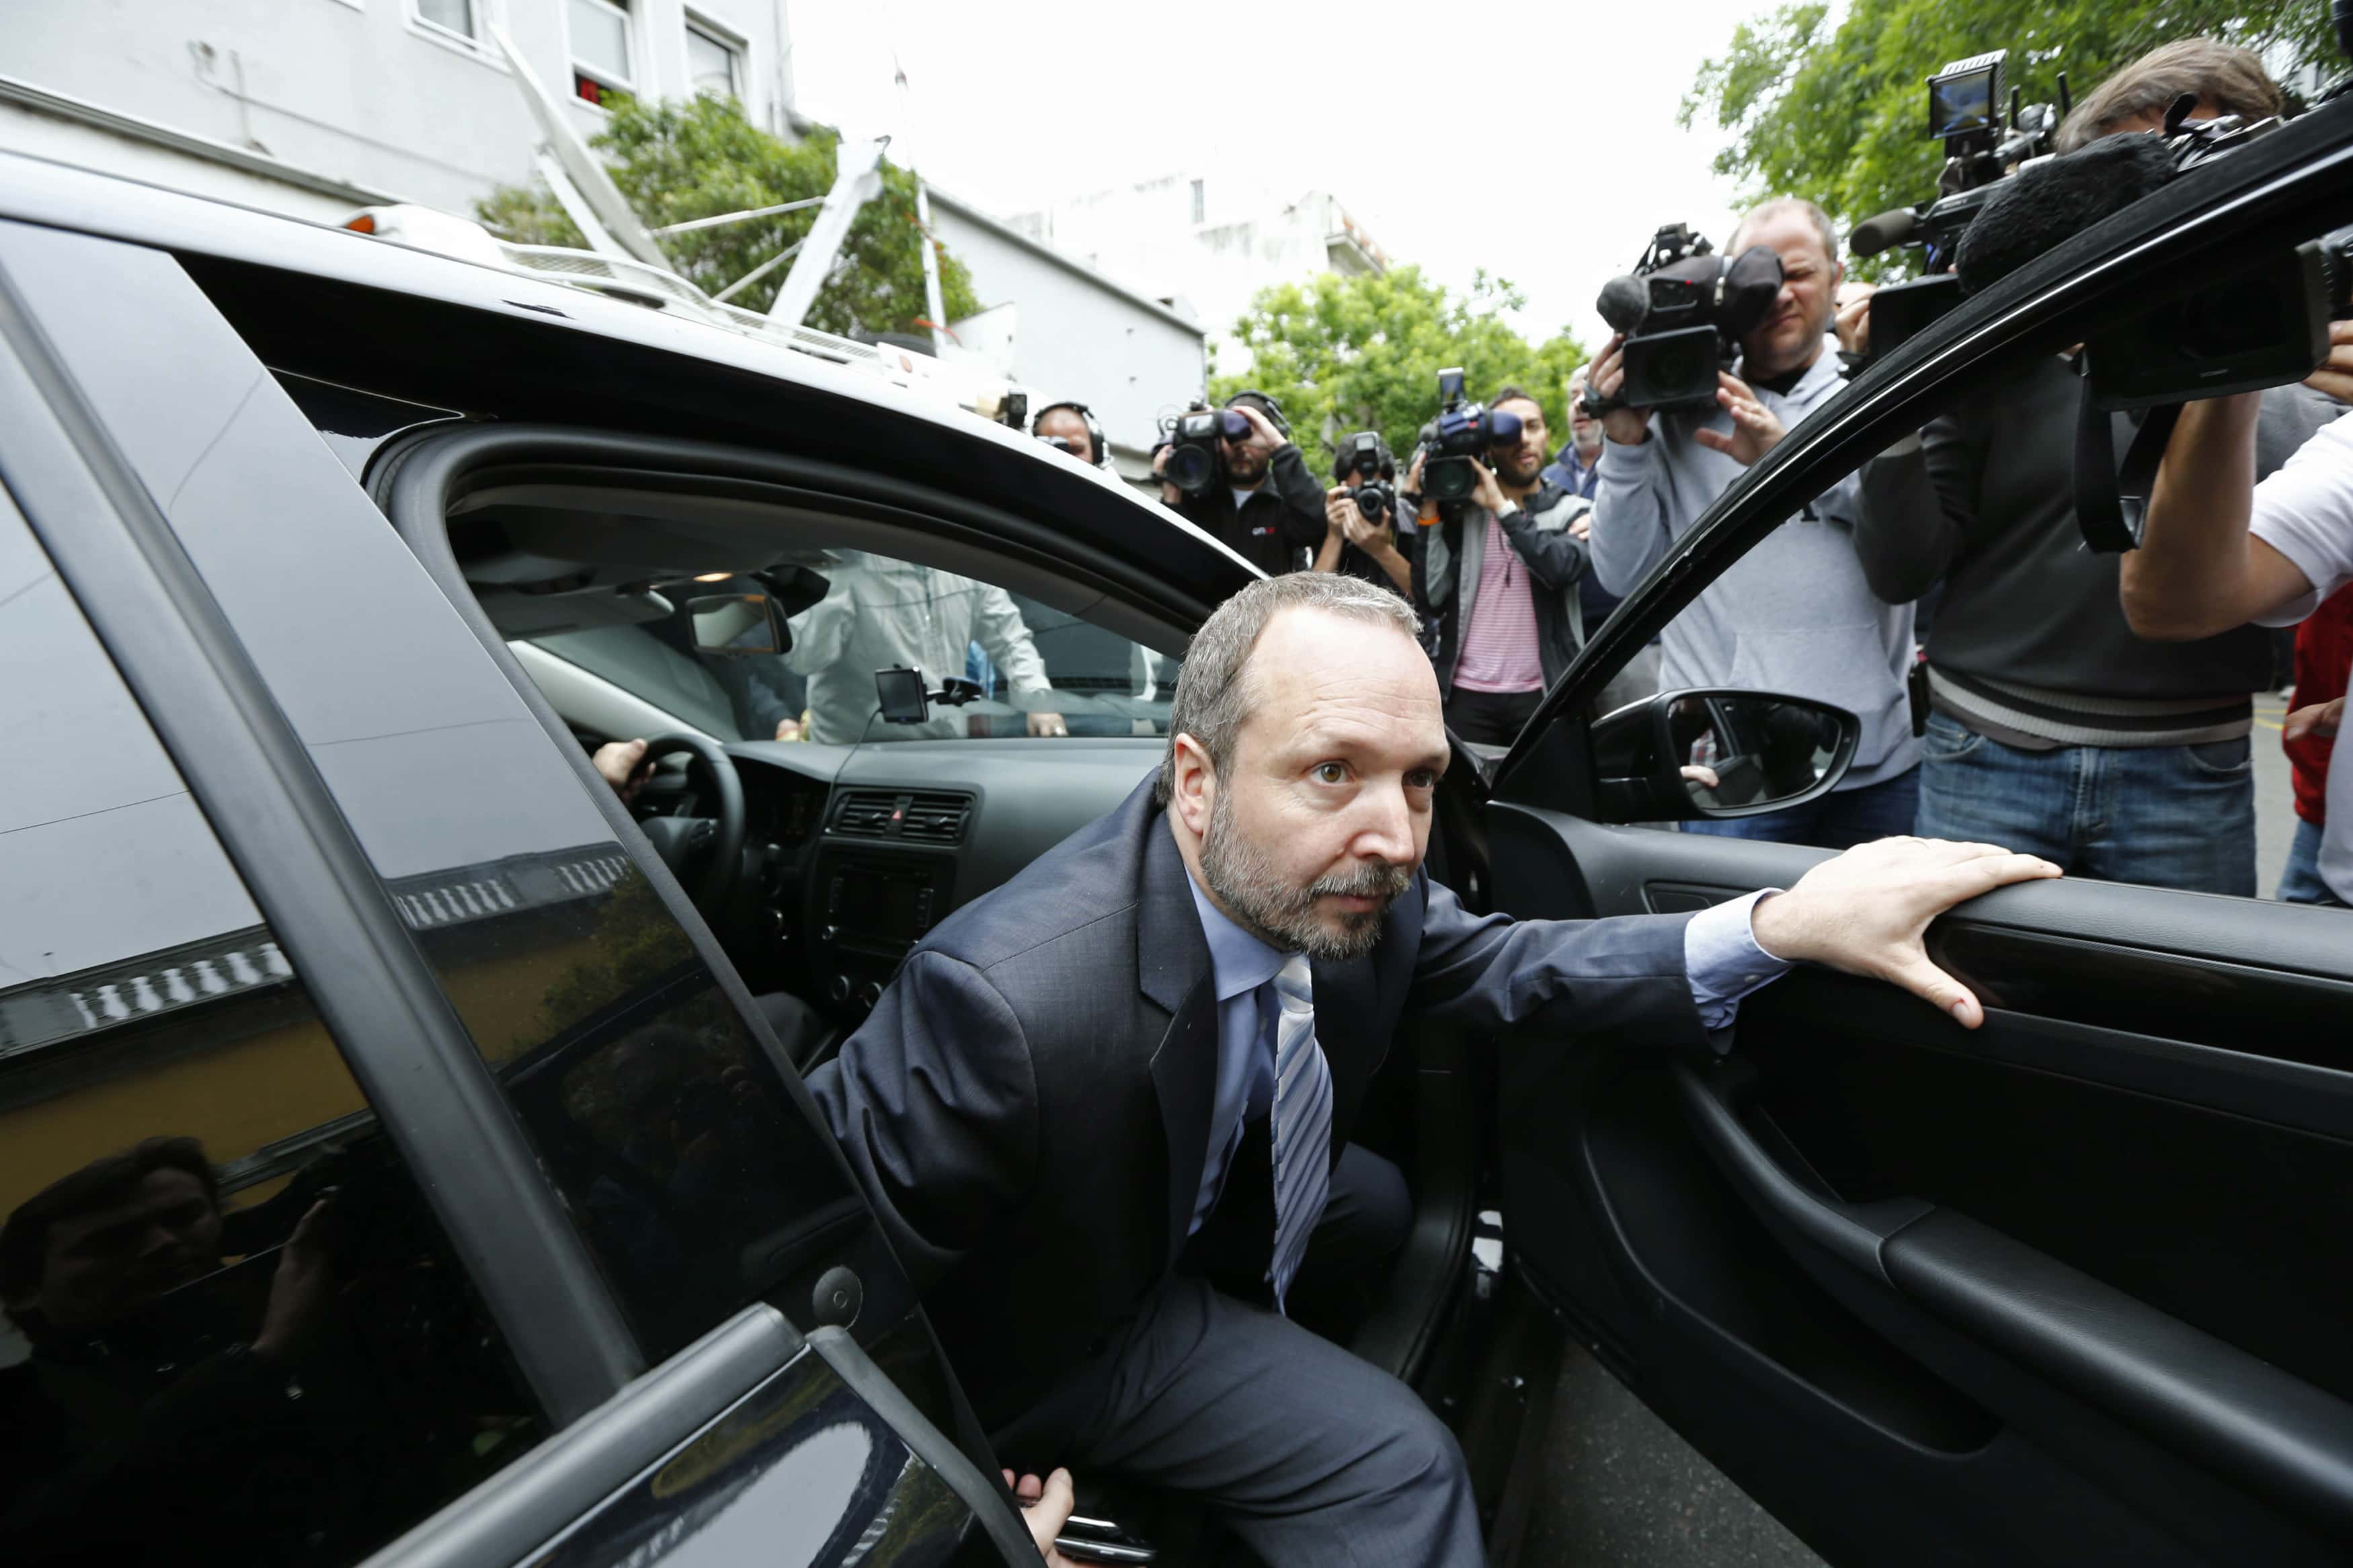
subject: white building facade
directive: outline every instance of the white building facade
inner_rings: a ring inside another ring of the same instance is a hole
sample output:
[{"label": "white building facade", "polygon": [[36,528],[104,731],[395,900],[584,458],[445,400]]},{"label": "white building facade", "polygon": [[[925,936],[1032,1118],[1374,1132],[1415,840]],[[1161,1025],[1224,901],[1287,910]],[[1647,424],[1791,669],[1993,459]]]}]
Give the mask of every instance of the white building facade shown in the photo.
[{"label": "white building facade", "polygon": [[1235,323],[1262,288],[1330,273],[1346,276],[1385,273],[1389,258],[1329,192],[1286,195],[1250,183],[1187,172],[1073,198],[1008,220],[1016,228],[1046,245],[1134,282],[1155,298],[1186,301],[1208,328],[1225,373],[1246,368],[1247,357],[1229,341]]},{"label": "white building facade", "polygon": [[[408,202],[466,216],[495,187],[533,182],[539,135],[491,29],[501,27],[584,138],[604,123],[599,97],[615,89],[649,99],[684,99],[704,89],[733,94],[754,123],[788,138],[797,126],[786,0],[77,0],[68,5],[0,4],[0,147],[309,219],[339,224],[360,206]],[[1192,320],[948,196],[934,195],[934,231],[969,269],[985,313],[959,330],[1042,398],[1086,401],[1104,423],[1124,472],[1144,474],[1159,414],[1183,405],[1206,382],[1203,332]]]}]

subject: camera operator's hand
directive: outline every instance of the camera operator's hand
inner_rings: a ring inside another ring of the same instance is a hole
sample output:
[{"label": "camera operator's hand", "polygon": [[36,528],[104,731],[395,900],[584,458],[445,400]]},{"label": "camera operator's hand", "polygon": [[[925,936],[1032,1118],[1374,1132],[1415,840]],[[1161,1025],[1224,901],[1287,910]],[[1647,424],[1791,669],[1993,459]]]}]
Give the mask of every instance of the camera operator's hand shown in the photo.
[{"label": "camera operator's hand", "polygon": [[[1587,386],[1597,400],[1617,396],[1625,379],[1623,357],[1624,333],[1614,334],[1592,367]],[[1606,438],[1621,445],[1639,445],[1648,439],[1648,416],[1642,410],[1618,408],[1601,417]]]},{"label": "camera operator's hand", "polygon": [[323,1324],[335,1288],[335,1273],[326,1234],[332,1225],[333,1199],[332,1193],[311,1204],[280,1248],[279,1262],[273,1273],[262,1322],[249,1347],[255,1354],[283,1365],[299,1360]]},{"label": "camera operator's hand", "polygon": [[1347,537],[1349,519],[1357,515],[1357,510],[1345,486],[1334,486],[1325,492],[1325,515],[1328,538],[1345,541]]},{"label": "camera operator's hand", "polygon": [[[1165,476],[1165,470],[1173,450],[1173,445],[1164,442],[1155,451],[1151,470],[1155,476]],[[1167,481],[1164,477],[1161,486],[1161,499],[1165,504],[1173,507],[1178,504],[1182,494],[1174,484]]]},{"label": "camera operator's hand", "polygon": [[1500,517],[1509,510],[1518,510],[1519,502],[1504,495],[1493,469],[1485,463],[1474,458],[1471,464],[1478,478],[1471,499],[1492,515]]},{"label": "camera operator's hand", "polygon": [[2323,365],[2306,379],[2306,384],[2342,403],[2353,403],[2353,321],[2336,321],[2331,322],[2329,331],[2330,351]]},{"label": "camera operator's hand", "polygon": [[1730,414],[1735,427],[1728,433],[1702,428],[1694,432],[1694,438],[1703,446],[1729,455],[1744,466],[1752,465],[1776,447],[1786,432],[1778,416],[1764,405],[1746,384],[1726,373],[1719,372],[1718,405]]},{"label": "camera operator's hand", "polygon": [[1232,411],[1240,414],[1251,427],[1251,432],[1240,445],[1255,449],[1261,458],[1271,458],[1274,452],[1286,443],[1284,438],[1262,412],[1246,404],[1236,407]]},{"label": "camera operator's hand", "polygon": [[1395,548],[1395,530],[1388,524],[1366,519],[1351,499],[1342,523],[1344,536],[1347,542],[1367,553],[1377,557]]},{"label": "camera operator's hand", "polygon": [[1836,298],[1835,326],[1841,347],[1849,353],[1862,357],[1869,354],[1869,302],[1876,286],[1863,282],[1851,281],[1841,285]]}]

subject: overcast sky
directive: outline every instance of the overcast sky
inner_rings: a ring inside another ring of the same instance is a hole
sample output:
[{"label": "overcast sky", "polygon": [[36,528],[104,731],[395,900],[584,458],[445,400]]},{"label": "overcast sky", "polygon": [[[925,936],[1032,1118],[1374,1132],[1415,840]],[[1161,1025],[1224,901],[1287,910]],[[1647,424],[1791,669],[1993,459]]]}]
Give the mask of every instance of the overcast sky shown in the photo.
[{"label": "overcast sky", "polygon": [[[1004,5],[996,0],[892,0],[844,5],[786,0],[801,111],[855,132],[888,132],[934,182],[1001,216],[1163,174],[1256,174],[1276,188],[1330,190],[1389,255],[1459,289],[1482,267],[1519,285],[1529,302],[1517,326],[1537,339],[1568,324],[1591,350],[1606,335],[1591,304],[1602,280],[1629,268],[1659,224],[1686,221],[1724,245],[1736,193],[1708,168],[1720,137],[1677,128],[1674,113],[1702,59],[1723,49],[1738,21],[1770,8],[1763,0],[1517,6],[1364,0],[1345,5],[1261,0],[1228,9],[1161,5]],[[912,110],[903,113],[892,79],[894,44],[913,87]]]}]

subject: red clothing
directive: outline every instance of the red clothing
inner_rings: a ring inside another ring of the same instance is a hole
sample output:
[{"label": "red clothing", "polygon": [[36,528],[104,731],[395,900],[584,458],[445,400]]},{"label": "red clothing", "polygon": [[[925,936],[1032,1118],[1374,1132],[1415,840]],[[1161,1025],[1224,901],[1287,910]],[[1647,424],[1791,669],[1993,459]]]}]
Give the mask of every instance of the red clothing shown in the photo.
[{"label": "red clothing", "polygon": [[[2294,709],[2298,710],[2338,699],[2347,693],[2349,669],[2353,669],[2353,585],[2339,590],[2298,626],[2295,642]],[[2295,810],[2299,816],[2318,826],[2326,823],[2326,781],[2335,739],[2308,736],[2299,741],[2283,742],[2292,767]]]}]

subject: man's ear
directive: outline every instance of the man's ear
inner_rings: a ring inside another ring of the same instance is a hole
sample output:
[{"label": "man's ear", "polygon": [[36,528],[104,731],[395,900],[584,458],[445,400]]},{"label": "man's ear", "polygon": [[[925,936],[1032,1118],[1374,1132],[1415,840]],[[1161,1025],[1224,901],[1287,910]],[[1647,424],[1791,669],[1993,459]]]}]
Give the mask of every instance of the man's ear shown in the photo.
[{"label": "man's ear", "polygon": [[1169,808],[1196,838],[1204,837],[1213,806],[1217,780],[1204,746],[1189,733],[1179,733],[1173,741],[1175,764],[1173,786]]}]

